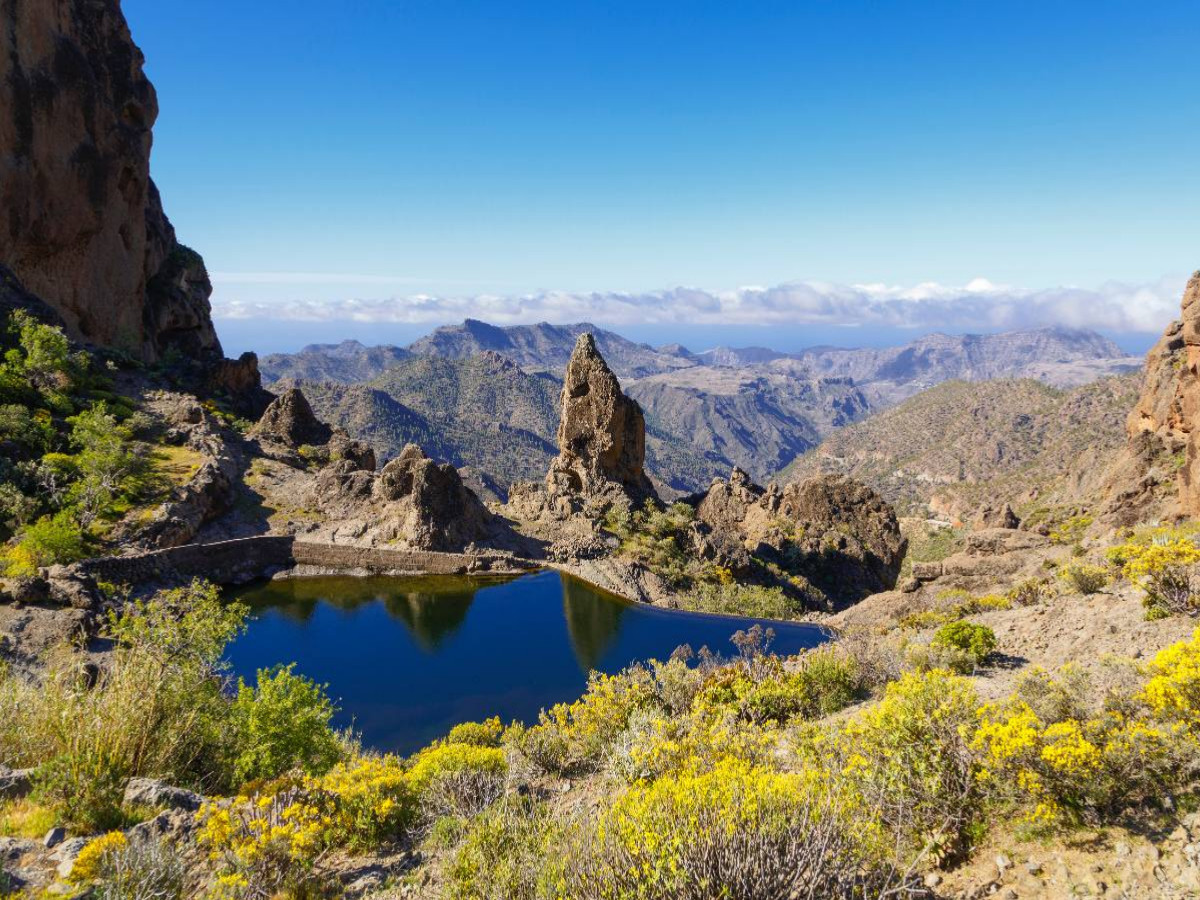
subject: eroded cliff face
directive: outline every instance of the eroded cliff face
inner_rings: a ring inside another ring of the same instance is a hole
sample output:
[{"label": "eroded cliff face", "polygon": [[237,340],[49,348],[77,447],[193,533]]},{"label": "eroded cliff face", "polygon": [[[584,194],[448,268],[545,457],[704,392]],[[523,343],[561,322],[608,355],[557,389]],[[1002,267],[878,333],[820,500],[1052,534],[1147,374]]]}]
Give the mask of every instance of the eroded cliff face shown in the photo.
[{"label": "eroded cliff face", "polygon": [[1107,511],[1117,524],[1131,524],[1149,518],[1200,517],[1200,324],[1200,270],[1190,278],[1181,301],[1181,319],[1171,323],[1147,357],[1141,394],[1127,421],[1129,443],[1109,474]]},{"label": "eroded cliff face", "polygon": [[159,112],[154,88],[143,73],[143,56],[133,41],[118,0],[6,0],[0,7],[3,46],[0,55],[0,261],[8,265],[28,290],[55,308],[74,337],[123,350],[152,362],[174,347],[189,358],[220,358],[221,351],[210,317],[211,286],[201,257],[178,244],[149,173],[152,127]]}]

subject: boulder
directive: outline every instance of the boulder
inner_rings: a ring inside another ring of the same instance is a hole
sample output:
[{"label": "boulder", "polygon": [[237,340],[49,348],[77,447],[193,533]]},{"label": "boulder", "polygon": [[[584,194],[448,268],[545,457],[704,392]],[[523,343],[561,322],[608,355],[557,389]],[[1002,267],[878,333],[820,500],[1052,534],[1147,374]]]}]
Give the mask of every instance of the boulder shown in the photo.
[{"label": "boulder", "polygon": [[557,436],[559,454],[552,464],[546,480],[547,490],[553,495],[601,496],[612,492],[614,488],[636,504],[657,496],[644,470],[645,452],[645,422],[640,406],[622,392],[619,382],[597,349],[593,335],[585,332],[578,339],[566,370],[561,398],[561,416]]},{"label": "boulder", "polygon": [[[715,531],[727,531],[735,529],[746,520],[751,508],[759,505],[768,492],[753,483],[746,472],[735,466],[728,480],[718,478],[714,479],[709,489],[697,505],[697,518],[708,525]],[[777,495],[773,493],[771,503],[777,503]]]},{"label": "boulder", "polygon": [[162,781],[149,778],[132,778],[127,782],[122,802],[127,806],[139,806],[197,811],[204,802],[204,798],[200,795],[185,789],[169,785]]},{"label": "boulder", "polygon": [[980,513],[978,527],[982,529],[1000,528],[1005,529],[1020,529],[1021,521],[1012,508],[1010,504],[1006,503],[1002,507],[986,506]]},{"label": "boulder", "polygon": [[12,770],[8,769],[0,770],[0,800],[20,799],[32,792],[33,786],[32,778],[34,769],[26,769]]},{"label": "boulder", "polygon": [[256,420],[260,418],[274,397],[271,393],[262,387],[256,353],[246,351],[237,360],[223,359],[214,361],[207,367],[206,376],[201,388],[204,393],[224,396],[239,415]]},{"label": "boulder", "polygon": [[94,610],[98,608],[103,599],[98,586],[94,578],[73,566],[54,565],[45,572],[49,588],[49,595],[51,602],[81,610]]},{"label": "boulder", "polygon": [[375,472],[377,465],[375,451],[365,442],[353,439],[343,430],[335,427],[329,443],[329,451],[331,460],[349,462],[356,471]]},{"label": "boulder", "polygon": [[156,510],[153,517],[137,535],[137,542],[144,547],[159,549],[174,547],[190,542],[204,525],[220,516],[232,507],[235,488],[238,478],[237,463],[224,447],[218,456],[207,458],[187,483],[174,489],[170,499]]},{"label": "boulder", "polygon": [[396,537],[416,547],[432,550],[459,550],[468,544],[488,537],[491,515],[474,493],[464,485],[456,469],[448,463],[438,463],[427,457],[417,445],[409,444],[380,471],[374,487],[375,497],[387,504],[386,514],[396,520]]},{"label": "boulder", "polygon": [[281,444],[292,449],[305,445],[325,445],[332,437],[332,429],[317,419],[310,405],[300,389],[293,387],[283,392],[269,404],[258,422],[251,431],[251,435],[260,439]]},{"label": "boulder", "polygon": [[39,576],[18,576],[8,580],[6,591],[12,602],[22,604],[34,604],[47,602],[50,598],[50,587],[46,579]]}]

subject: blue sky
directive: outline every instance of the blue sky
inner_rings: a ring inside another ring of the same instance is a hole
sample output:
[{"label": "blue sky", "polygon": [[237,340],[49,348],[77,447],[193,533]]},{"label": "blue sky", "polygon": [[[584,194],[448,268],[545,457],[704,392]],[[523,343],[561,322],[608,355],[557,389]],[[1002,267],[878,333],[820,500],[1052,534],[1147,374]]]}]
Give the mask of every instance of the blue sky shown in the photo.
[{"label": "blue sky", "polygon": [[[913,3],[507,3],[273,0],[125,0],[123,6],[160,96],[152,169],[182,239],[202,252],[215,276],[217,314],[359,321],[410,327],[459,318],[463,303],[412,305],[408,298],[540,295],[536,306],[487,306],[500,321],[556,309],[544,292],[622,292],[662,304],[662,292],[684,284],[716,293],[796,282],[907,288],[926,282],[963,287],[980,277],[1016,295],[1064,286],[1166,285],[1151,310],[1129,290],[1119,302],[1141,308],[1097,323],[1111,331],[1153,331],[1165,324],[1185,275],[1200,265],[1200,55],[1195,52],[1200,6],[1193,2]],[[390,300],[392,313],[352,309],[320,313],[321,303]],[[686,311],[664,322],[690,326]]]}]

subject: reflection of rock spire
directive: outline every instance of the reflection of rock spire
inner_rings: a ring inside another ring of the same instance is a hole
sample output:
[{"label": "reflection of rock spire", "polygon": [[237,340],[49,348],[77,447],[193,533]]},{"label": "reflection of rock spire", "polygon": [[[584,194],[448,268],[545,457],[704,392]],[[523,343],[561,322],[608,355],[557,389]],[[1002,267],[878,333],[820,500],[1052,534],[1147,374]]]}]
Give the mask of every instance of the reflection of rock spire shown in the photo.
[{"label": "reflection of rock spire", "polygon": [[598,667],[605,653],[610,647],[620,628],[620,621],[626,609],[625,603],[602,596],[592,588],[563,573],[560,577],[562,583],[564,615],[574,654],[582,670],[588,672]]},{"label": "reflection of rock spire", "polygon": [[457,590],[431,593],[411,593],[387,596],[384,601],[386,609],[391,616],[403,622],[409,629],[416,643],[426,652],[432,652],[463,625],[474,598],[474,590],[465,591]]},{"label": "reflection of rock spire", "polygon": [[396,593],[396,582],[390,579],[322,577],[281,580],[270,584],[268,601],[253,604],[253,609],[276,609],[289,620],[304,623],[311,619],[318,605],[323,602],[336,609],[348,612],[380,600],[389,616],[404,623],[417,645],[430,653],[463,625],[477,590],[473,585],[466,587],[457,579],[420,579],[417,585],[421,590]]}]

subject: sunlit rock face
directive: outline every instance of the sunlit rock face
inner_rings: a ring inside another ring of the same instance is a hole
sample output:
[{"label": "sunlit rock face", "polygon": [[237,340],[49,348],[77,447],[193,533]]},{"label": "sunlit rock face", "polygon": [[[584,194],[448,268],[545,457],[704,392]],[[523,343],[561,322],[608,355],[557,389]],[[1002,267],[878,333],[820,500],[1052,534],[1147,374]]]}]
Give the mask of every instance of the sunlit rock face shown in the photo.
[{"label": "sunlit rock face", "polygon": [[151,129],[159,112],[154,88],[143,73],[143,55],[134,43],[117,0],[6,0],[0,7],[3,46],[0,67],[0,258],[31,291],[59,312],[73,337],[124,350],[149,362],[159,359],[172,348],[191,358],[221,357],[221,350],[210,317],[211,286],[201,257],[179,244],[150,176]]}]

